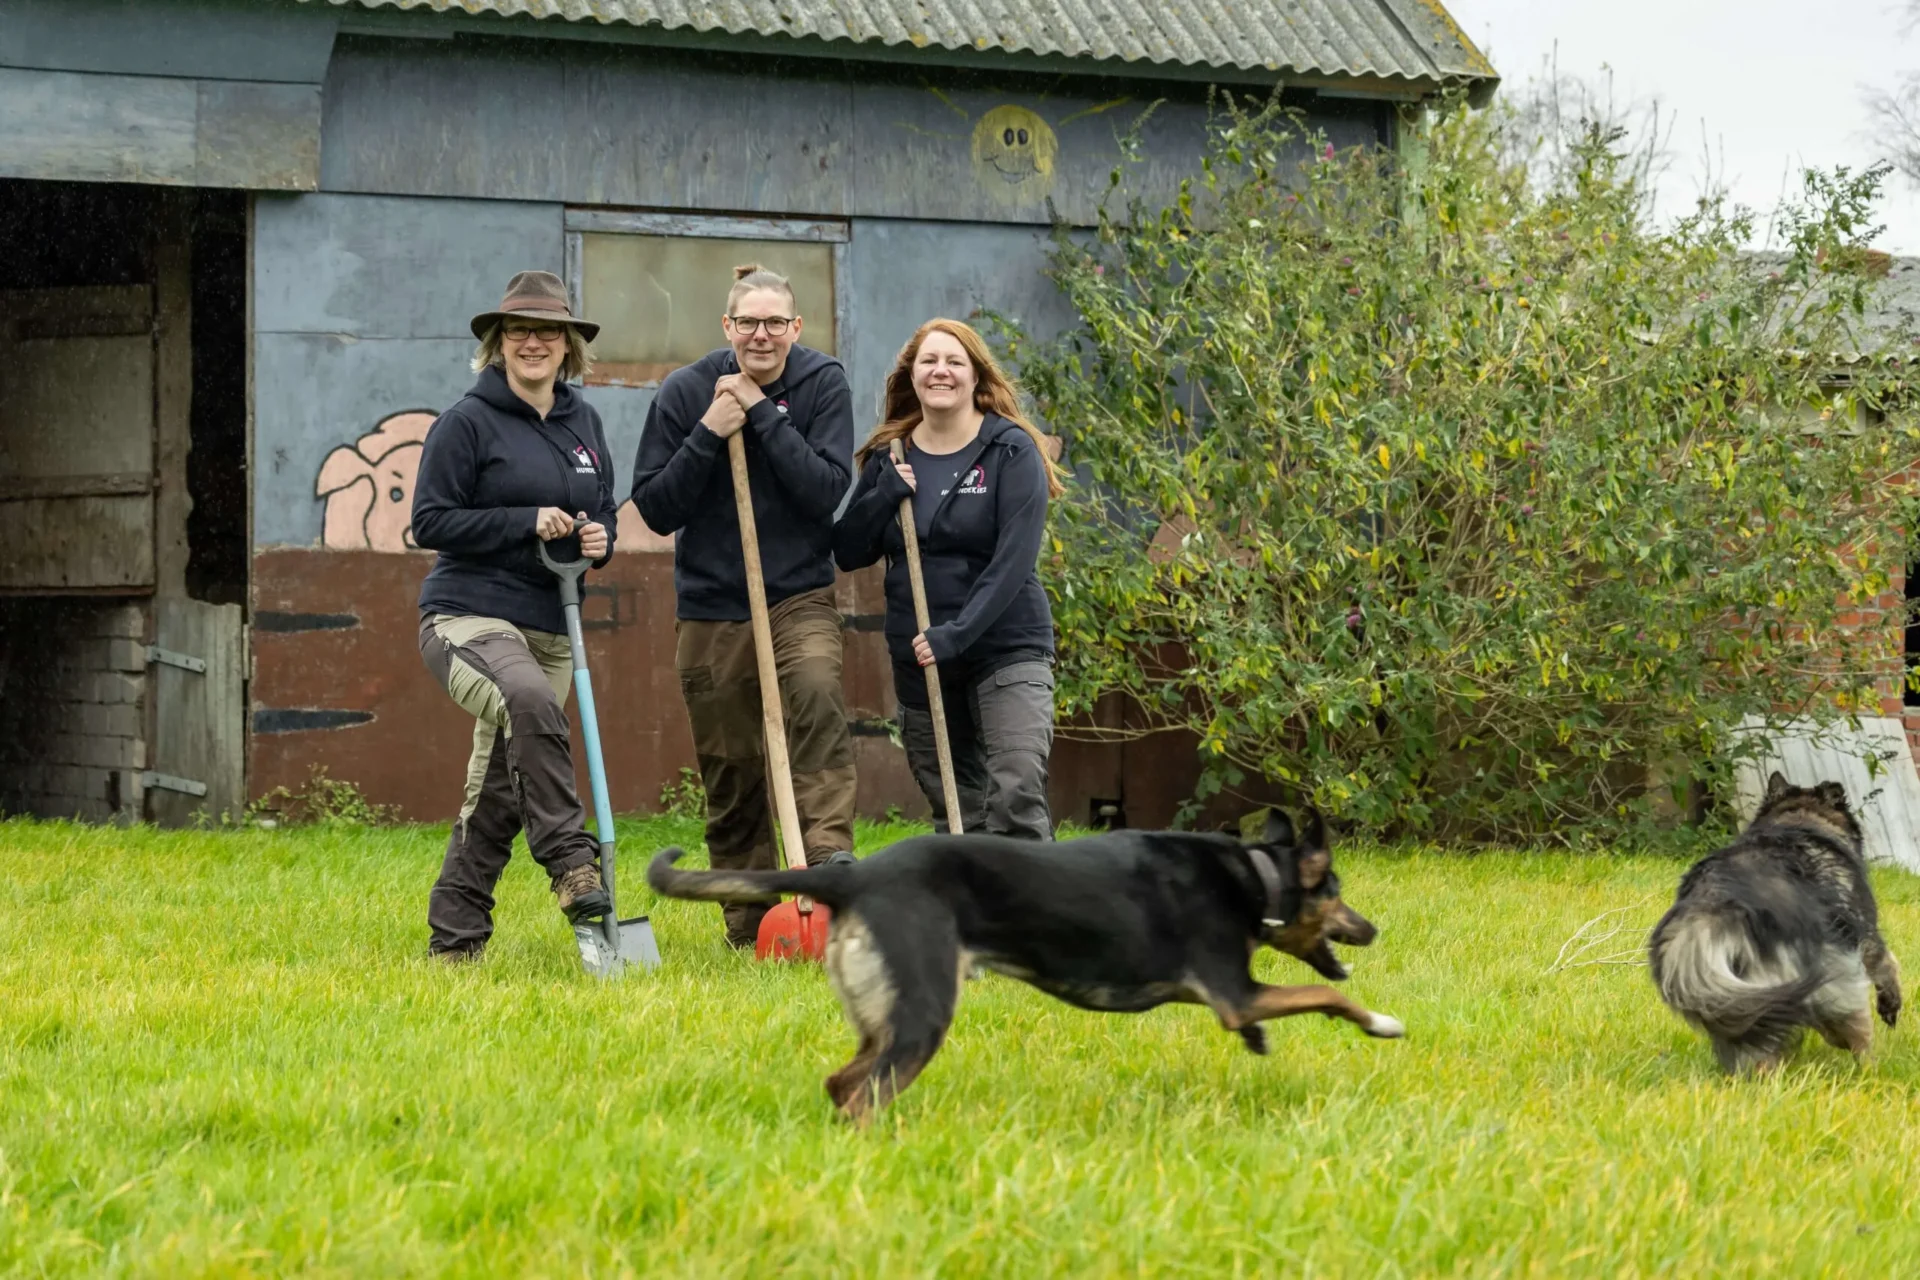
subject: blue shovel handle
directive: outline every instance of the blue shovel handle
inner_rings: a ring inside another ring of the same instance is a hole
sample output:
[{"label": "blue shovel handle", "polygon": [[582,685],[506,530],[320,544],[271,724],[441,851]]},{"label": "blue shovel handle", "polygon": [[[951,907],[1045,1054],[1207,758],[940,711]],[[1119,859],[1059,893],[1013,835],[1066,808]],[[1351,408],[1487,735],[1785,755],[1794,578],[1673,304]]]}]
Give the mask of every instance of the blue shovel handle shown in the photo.
[{"label": "blue shovel handle", "polygon": [[592,562],[586,558],[558,563],[549,554],[544,540],[536,544],[540,559],[558,578],[570,646],[574,683],[584,736],[601,855],[602,875],[611,903],[605,920],[609,938],[617,952],[617,910],[614,906],[614,828],[594,698],[582,629],[579,582]]}]

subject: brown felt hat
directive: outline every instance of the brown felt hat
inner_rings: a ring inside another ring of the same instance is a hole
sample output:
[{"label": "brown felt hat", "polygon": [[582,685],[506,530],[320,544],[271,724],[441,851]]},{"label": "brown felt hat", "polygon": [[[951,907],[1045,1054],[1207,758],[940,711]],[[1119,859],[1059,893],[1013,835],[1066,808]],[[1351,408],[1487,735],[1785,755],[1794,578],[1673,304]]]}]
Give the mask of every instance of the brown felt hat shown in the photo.
[{"label": "brown felt hat", "polygon": [[585,341],[592,342],[600,329],[599,325],[572,315],[565,285],[558,276],[546,271],[523,271],[516,274],[508,284],[499,308],[473,316],[470,327],[476,338],[484,340],[488,329],[494,324],[510,317],[564,323],[574,326]]}]

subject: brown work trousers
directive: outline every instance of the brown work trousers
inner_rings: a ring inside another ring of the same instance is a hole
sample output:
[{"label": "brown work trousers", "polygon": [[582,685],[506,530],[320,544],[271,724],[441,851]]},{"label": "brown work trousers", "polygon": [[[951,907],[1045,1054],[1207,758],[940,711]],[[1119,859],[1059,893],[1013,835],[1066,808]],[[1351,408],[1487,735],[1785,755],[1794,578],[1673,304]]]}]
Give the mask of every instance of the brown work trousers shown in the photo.
[{"label": "brown work trousers", "polygon": [[419,644],[425,665],[458,706],[476,719],[460,812],[452,827],[442,869],[428,899],[429,951],[479,953],[491,938],[495,887],[509,861],[515,836],[524,830],[532,857],[551,878],[598,859],[598,840],[585,829],[585,812],[577,792],[564,704],[571,679],[571,650],[568,636],[524,628],[498,618],[426,614],[420,623]]},{"label": "brown work trousers", "polygon": [[[765,758],[759,674],[750,621],[678,620],[675,660],[706,796],[706,836],[711,866],[718,869],[771,869],[783,864],[776,858],[775,824]],[[793,596],[770,607],[769,614],[795,794],[807,864],[819,865],[835,852],[851,849],[856,776],[842,688],[842,620],[828,588]],[[722,906],[728,942],[737,947],[753,945],[766,904],[727,903]]]}]

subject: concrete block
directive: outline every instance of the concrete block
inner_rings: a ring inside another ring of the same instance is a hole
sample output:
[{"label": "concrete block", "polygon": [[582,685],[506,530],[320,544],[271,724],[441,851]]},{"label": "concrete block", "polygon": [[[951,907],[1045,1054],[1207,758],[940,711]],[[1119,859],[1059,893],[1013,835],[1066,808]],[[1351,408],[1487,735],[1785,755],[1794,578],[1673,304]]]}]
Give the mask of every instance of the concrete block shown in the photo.
[{"label": "concrete block", "polygon": [[121,672],[133,672],[144,673],[147,668],[145,646],[136,640],[114,639],[105,642],[106,646],[105,664],[108,669]]},{"label": "concrete block", "polygon": [[69,714],[68,725],[82,734],[130,738],[140,737],[144,728],[141,709],[137,703],[83,703],[75,705]]},{"label": "concrete block", "polygon": [[145,684],[144,673],[136,675],[113,672],[99,672],[89,675],[81,687],[85,701],[109,704],[136,704],[143,700]]},{"label": "concrete block", "polygon": [[129,603],[100,606],[84,633],[90,636],[109,639],[143,640],[146,630],[146,620],[144,606]]},{"label": "concrete block", "polygon": [[48,739],[48,755],[50,763],[113,769],[143,768],[146,756],[146,744],[139,738],[101,736],[78,734],[56,734]]}]

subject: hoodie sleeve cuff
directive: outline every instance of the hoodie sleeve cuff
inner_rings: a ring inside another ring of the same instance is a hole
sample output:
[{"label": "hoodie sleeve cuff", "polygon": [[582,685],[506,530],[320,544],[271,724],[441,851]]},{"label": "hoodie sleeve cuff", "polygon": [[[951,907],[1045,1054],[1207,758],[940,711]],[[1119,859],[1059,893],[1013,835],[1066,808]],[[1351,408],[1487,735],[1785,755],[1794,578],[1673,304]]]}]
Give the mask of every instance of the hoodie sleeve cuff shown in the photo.
[{"label": "hoodie sleeve cuff", "polygon": [[710,458],[718,454],[722,446],[721,438],[702,422],[697,424],[688,434],[683,447],[698,455]]},{"label": "hoodie sleeve cuff", "polygon": [[746,421],[759,435],[764,435],[780,425],[783,419],[771,397],[764,397],[746,411]]},{"label": "hoodie sleeve cuff", "polygon": [[883,497],[890,503],[897,506],[900,501],[913,496],[913,490],[900,475],[897,469],[890,459],[882,462],[876,486]]},{"label": "hoodie sleeve cuff", "polygon": [[950,624],[939,624],[927,629],[925,634],[929,647],[933,653],[936,663],[948,663],[956,659],[958,655],[954,648]]}]

